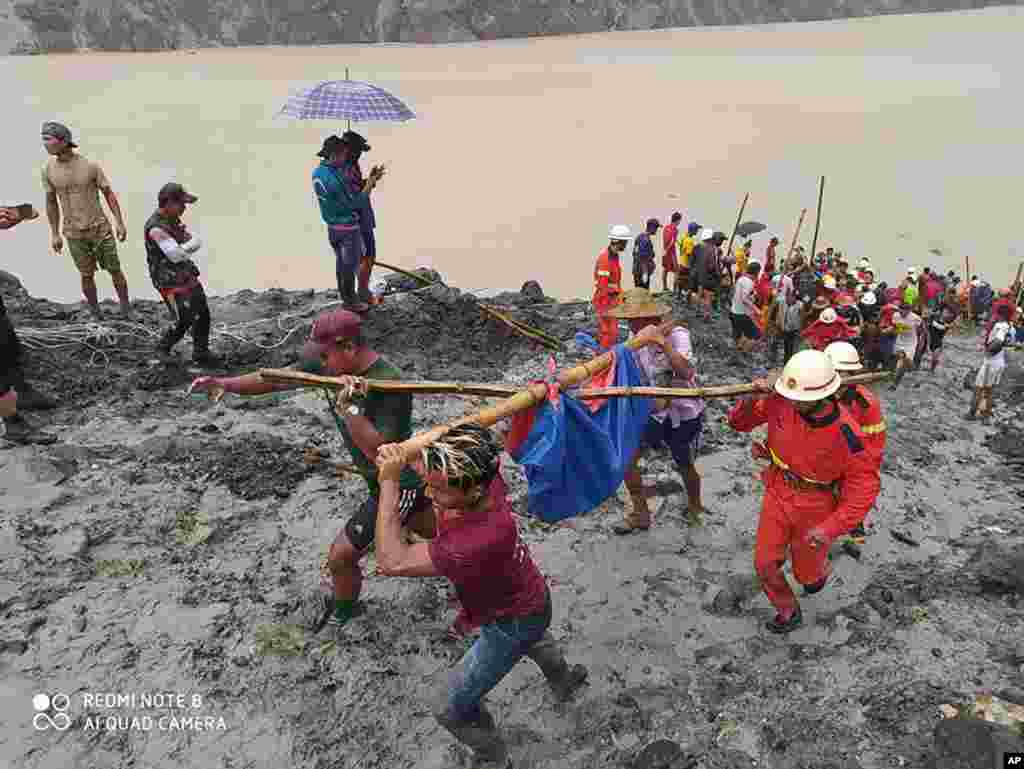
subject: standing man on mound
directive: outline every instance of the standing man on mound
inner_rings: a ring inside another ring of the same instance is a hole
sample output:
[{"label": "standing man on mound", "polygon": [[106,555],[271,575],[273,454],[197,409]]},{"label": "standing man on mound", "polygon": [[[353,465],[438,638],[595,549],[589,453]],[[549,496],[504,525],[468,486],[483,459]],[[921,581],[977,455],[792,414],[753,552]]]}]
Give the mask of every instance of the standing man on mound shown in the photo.
[{"label": "standing man on mound", "polygon": [[[365,474],[368,496],[337,536],[330,549],[327,563],[331,584],[323,605],[317,607],[334,627],[342,626],[355,615],[362,584],[362,574],[359,563],[374,540],[381,489],[374,460],[381,445],[407,440],[412,434],[412,396],[407,393],[370,393],[356,405],[348,401],[351,394],[341,390],[337,404],[328,404],[355,465]],[[382,380],[401,380],[401,372],[366,345],[361,336],[361,316],[346,310],[334,310],[320,315],[314,322],[303,355],[305,361],[300,368],[308,373],[342,377],[349,375]],[[426,538],[433,537],[435,528],[422,480],[408,467],[401,473],[397,503],[401,523]],[[214,400],[219,400],[225,392],[241,395],[257,395],[293,389],[294,385],[265,383],[257,373],[233,378],[202,377],[193,382],[189,392],[206,392]]]},{"label": "standing man on mound", "polygon": [[827,354],[814,350],[806,350],[793,355],[774,384],[762,379],[755,382],[766,396],[742,399],[727,416],[731,427],[745,433],[767,423],[767,445],[754,443],[754,457],[772,460],[763,473],[765,492],[758,526],[754,565],[767,597],[777,610],[775,618],[767,623],[768,631],[786,634],[802,624],[801,608],[781,569],[790,553],[795,579],[805,587],[805,594],[815,594],[825,587],[831,571],[828,553],[831,542],[860,524],[878,495],[880,483],[876,462],[865,447],[863,433],[849,412],[829,397],[841,388],[841,380]]},{"label": "standing man on mound", "polygon": [[[67,125],[51,121],[43,124],[41,134],[43,145],[50,157],[40,173],[46,198],[46,211],[51,229],[51,246],[56,253],[62,253],[65,237],[73,261],[80,274],[82,292],[94,316],[101,319],[95,276],[97,267],[109,272],[120,303],[122,315],[128,318],[131,314],[127,283],[119,261],[115,239],[124,243],[127,233],[119,201],[103,169],[96,163],[75,152],[77,146]],[[101,191],[115,220],[116,233],[112,229],[99,201]]]},{"label": "standing man on mound", "polygon": [[599,254],[594,271],[594,283],[595,287],[592,302],[598,325],[599,344],[605,351],[616,345],[619,333],[617,320],[609,315],[609,311],[621,301],[622,285],[621,255],[624,251],[631,236],[629,227],[625,225],[615,225],[609,231],[609,246]]},{"label": "standing man on mound", "polygon": [[530,657],[540,668],[557,700],[566,701],[586,681],[587,670],[579,665],[569,666],[548,630],[553,615],[549,588],[520,535],[498,471],[503,445],[492,431],[472,423],[454,428],[423,451],[416,461],[416,472],[425,478],[440,534],[430,542],[407,545],[401,539],[401,478],[409,470],[400,445],[383,445],[377,454],[381,492],[376,518],[378,568],[384,575],[404,577],[448,577],[472,620],[481,626],[480,636],[451,673],[442,703],[435,712],[436,720],[457,739],[475,752],[475,767],[510,768],[507,747],[482,700],[524,656]]}]

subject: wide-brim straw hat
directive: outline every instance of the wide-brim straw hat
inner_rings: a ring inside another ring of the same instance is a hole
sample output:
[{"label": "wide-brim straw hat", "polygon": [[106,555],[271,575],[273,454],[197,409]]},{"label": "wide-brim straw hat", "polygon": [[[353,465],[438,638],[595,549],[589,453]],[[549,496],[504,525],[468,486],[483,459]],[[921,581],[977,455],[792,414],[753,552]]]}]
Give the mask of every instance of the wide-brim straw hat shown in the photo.
[{"label": "wide-brim straw hat", "polygon": [[672,312],[669,306],[656,301],[647,289],[635,288],[624,292],[621,303],[613,307],[608,313],[611,318],[623,319],[660,318]]}]

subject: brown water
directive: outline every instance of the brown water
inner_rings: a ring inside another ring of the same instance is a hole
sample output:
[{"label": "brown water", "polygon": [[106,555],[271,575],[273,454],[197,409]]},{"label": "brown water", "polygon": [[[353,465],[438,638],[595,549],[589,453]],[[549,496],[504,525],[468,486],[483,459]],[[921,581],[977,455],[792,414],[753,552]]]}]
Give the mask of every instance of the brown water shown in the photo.
[{"label": "brown water", "polygon": [[[744,192],[752,194],[745,218],[761,220],[788,240],[802,207],[809,209],[802,242],[810,243],[819,174],[827,175],[821,238],[856,257],[869,254],[890,280],[907,264],[963,268],[965,254],[992,283],[1005,284],[1016,266],[1017,186],[1024,173],[1021,146],[1024,11],[1005,8],[977,12],[803,24],[625,33],[426,47],[389,45],[230,49],[134,54],[99,53],[3,59],[4,72],[26,93],[20,103],[10,101],[4,121],[4,201],[42,204],[40,122],[56,118],[73,126],[84,154],[103,163],[125,208],[131,238],[120,248],[133,294],[152,297],[139,232],[162,183],[177,178],[202,198],[188,216],[209,245],[201,264],[209,289],[333,286],[333,261],[308,180],[321,138],[346,126],[324,122],[299,122],[273,117],[293,87],[351,74],[400,94],[423,117],[411,123],[357,125],[374,147],[367,161],[389,163],[391,173],[375,194],[380,259],[411,267],[430,264],[462,288],[513,287],[535,277],[550,294],[588,296],[593,260],[613,222],[637,226],[650,215],[666,219],[675,208],[728,232]],[[19,274],[34,294],[69,299],[77,297],[77,278],[68,257],[50,253],[46,223],[38,222],[5,234],[2,267]]]}]

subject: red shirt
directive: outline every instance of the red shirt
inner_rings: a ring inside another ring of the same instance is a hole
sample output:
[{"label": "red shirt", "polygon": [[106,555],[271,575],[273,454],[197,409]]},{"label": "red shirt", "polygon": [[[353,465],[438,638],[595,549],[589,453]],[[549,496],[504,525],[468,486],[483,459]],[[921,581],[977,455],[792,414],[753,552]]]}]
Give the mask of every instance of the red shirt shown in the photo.
[{"label": "red shirt", "polygon": [[677,252],[678,225],[674,223],[669,223],[664,227],[663,234],[663,239],[664,257],[675,257]]},{"label": "red shirt", "polygon": [[507,495],[496,493],[493,484],[491,490],[491,509],[483,512],[464,513],[458,523],[444,526],[429,544],[430,557],[437,571],[452,582],[460,602],[473,625],[489,624],[500,619],[526,616],[544,612],[547,589],[545,580],[534,562],[526,544],[521,540]]},{"label": "red shirt", "polygon": [[766,253],[764,269],[767,272],[775,272],[776,250],[776,246],[769,244],[766,250]]},{"label": "red shirt", "polygon": [[844,319],[837,317],[833,323],[829,324],[825,323],[819,319],[810,325],[800,335],[807,340],[815,350],[823,351],[832,341],[845,340],[852,336],[852,332]]}]

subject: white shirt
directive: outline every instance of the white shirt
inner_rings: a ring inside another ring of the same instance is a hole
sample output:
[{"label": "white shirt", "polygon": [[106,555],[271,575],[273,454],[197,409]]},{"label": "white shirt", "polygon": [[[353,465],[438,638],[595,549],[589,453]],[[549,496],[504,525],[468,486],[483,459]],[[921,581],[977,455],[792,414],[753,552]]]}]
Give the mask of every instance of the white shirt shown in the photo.
[{"label": "white shirt", "polygon": [[[994,324],[985,342],[986,346],[998,341],[1006,341],[1012,328],[1008,322],[1001,321]],[[989,355],[986,349],[986,362],[991,366],[995,368],[1005,367],[1007,363],[1005,353],[1005,347],[994,355]]]},{"label": "white shirt", "polygon": [[749,305],[753,303],[753,295],[755,291],[755,284],[753,279],[749,275],[745,274],[737,280],[735,285],[731,309],[732,313],[738,315],[750,315]]},{"label": "white shirt", "polygon": [[922,318],[912,311],[905,316],[899,313],[893,314],[893,321],[896,325],[898,329],[898,333],[895,344],[895,349],[911,356],[915,353],[917,347],[918,341],[917,331],[922,322]]}]

